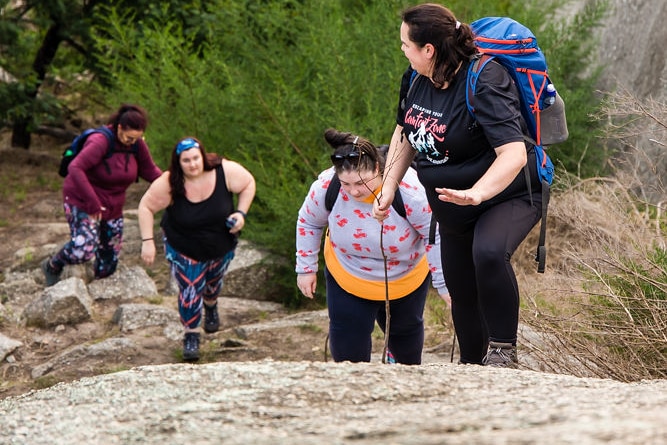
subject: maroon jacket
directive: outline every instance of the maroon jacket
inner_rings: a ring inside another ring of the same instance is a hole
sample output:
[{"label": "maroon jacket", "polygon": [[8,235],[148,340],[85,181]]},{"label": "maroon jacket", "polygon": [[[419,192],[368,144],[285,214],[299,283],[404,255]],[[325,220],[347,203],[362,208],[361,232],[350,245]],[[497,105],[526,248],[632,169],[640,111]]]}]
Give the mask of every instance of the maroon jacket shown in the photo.
[{"label": "maroon jacket", "polygon": [[[68,174],[65,179],[63,187],[63,198],[65,203],[75,206],[91,215],[102,212],[102,220],[121,218],[126,197],[126,189],[139,177],[151,182],[158,178],[162,172],[153,161],[146,144],[142,139],[138,141],[138,152],[136,156],[130,152],[130,147],[122,145],[117,139],[114,152],[110,158],[105,159],[108,151],[108,145],[107,138],[101,133],[94,133],[88,137],[81,152],[71,163],[68,168]],[[105,161],[110,169],[111,173],[106,170]],[[103,206],[106,210],[102,211]]]}]

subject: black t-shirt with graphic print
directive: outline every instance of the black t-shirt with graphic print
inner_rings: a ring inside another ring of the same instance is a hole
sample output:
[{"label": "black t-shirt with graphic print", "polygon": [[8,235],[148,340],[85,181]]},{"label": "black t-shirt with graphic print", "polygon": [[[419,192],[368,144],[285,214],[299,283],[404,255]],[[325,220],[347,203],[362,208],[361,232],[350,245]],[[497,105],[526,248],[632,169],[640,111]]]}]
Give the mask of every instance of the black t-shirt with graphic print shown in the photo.
[{"label": "black t-shirt with graphic print", "polygon": [[[441,223],[456,225],[470,223],[482,212],[495,203],[527,194],[524,172],[520,173],[506,189],[494,198],[477,206],[460,206],[438,200],[435,187],[444,187],[458,189],[469,189],[485,173],[496,158],[494,148],[510,142],[524,141],[525,123],[521,115],[518,93],[513,82],[504,68],[492,60],[480,73],[475,95],[471,102],[475,110],[475,119],[471,115],[466,104],[466,83],[468,63],[464,63],[447,89],[436,89],[428,78],[421,76],[416,77],[409,97],[407,97],[412,69],[408,68],[402,78],[399,102],[405,98],[405,108],[398,106],[397,123],[403,127],[403,133],[417,153],[416,159],[419,178],[426,190],[432,209]],[[528,160],[532,178],[536,178],[534,153]],[[540,191],[539,181],[533,180],[535,190]]]}]

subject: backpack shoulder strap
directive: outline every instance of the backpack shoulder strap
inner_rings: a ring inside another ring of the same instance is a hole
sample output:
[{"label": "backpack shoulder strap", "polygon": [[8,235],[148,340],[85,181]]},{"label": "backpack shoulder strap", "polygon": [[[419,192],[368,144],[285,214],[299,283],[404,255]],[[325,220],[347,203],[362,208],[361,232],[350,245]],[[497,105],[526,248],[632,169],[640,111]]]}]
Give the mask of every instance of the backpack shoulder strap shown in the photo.
[{"label": "backpack shoulder strap", "polygon": [[402,218],[406,219],[407,217],[405,207],[400,190],[400,186],[396,191],[392,205],[396,211]]},{"label": "backpack shoulder strap", "polygon": [[104,166],[108,174],[111,174],[111,169],[106,160],[113,155],[115,146],[115,140],[113,132],[109,128],[105,126],[100,126],[94,131],[101,133],[106,137],[107,141],[107,150],[106,154],[103,159]]},{"label": "backpack shoulder strap", "polygon": [[466,92],[466,104],[470,114],[474,118],[474,107],[472,102],[476,91],[476,87],[478,80],[480,74],[487,63],[494,59],[494,56],[481,53],[473,58],[470,63],[468,68],[466,81],[467,85]]},{"label": "backpack shoulder strap", "polygon": [[115,138],[113,134],[112,130],[105,126],[100,126],[95,131],[103,134],[106,138],[108,143],[107,150],[107,154],[105,155],[105,159],[110,157],[113,153],[115,146]]},{"label": "backpack shoulder strap", "polygon": [[325,207],[327,211],[331,212],[332,208],[339,194],[340,189],[341,185],[340,181],[337,175],[335,173],[332,177],[328,188],[325,195]]},{"label": "backpack shoulder strap", "polygon": [[402,99],[400,104],[402,110],[405,110],[406,104],[406,102],[411,92],[412,92],[415,81],[420,75],[416,70],[412,70],[411,77],[410,75],[409,87],[405,97]]}]

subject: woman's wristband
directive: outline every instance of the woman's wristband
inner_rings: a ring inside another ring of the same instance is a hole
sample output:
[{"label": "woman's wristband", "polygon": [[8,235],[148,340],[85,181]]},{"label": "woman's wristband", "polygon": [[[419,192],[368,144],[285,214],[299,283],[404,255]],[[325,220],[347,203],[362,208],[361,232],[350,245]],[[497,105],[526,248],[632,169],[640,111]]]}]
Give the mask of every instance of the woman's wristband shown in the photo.
[{"label": "woman's wristband", "polygon": [[142,242],[151,241],[154,239],[152,238],[145,238],[147,239],[142,239]]},{"label": "woman's wristband", "polygon": [[247,219],[247,214],[244,212],[238,209],[233,213],[239,213],[245,218],[243,219]]}]

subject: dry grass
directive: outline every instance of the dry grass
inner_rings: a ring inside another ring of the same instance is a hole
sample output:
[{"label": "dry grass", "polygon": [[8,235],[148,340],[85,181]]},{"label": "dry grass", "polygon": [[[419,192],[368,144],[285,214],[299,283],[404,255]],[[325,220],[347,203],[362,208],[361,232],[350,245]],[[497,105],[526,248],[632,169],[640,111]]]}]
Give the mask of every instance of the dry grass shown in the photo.
[{"label": "dry grass", "polygon": [[[538,369],[581,376],[593,376],[628,381],[656,378],[667,378],[667,258],[663,201],[665,194],[660,169],[644,167],[650,164],[654,147],[664,135],[666,107],[654,102],[642,102],[620,93],[609,100],[607,111],[610,121],[609,132],[623,147],[623,161],[613,177],[581,180],[574,178],[559,178],[559,190],[554,195],[550,206],[548,240],[550,265],[547,273],[540,280],[529,274],[520,275],[525,306],[522,312],[522,321],[528,328],[523,342],[530,362]],[[528,239],[525,244],[535,245]]]}]

